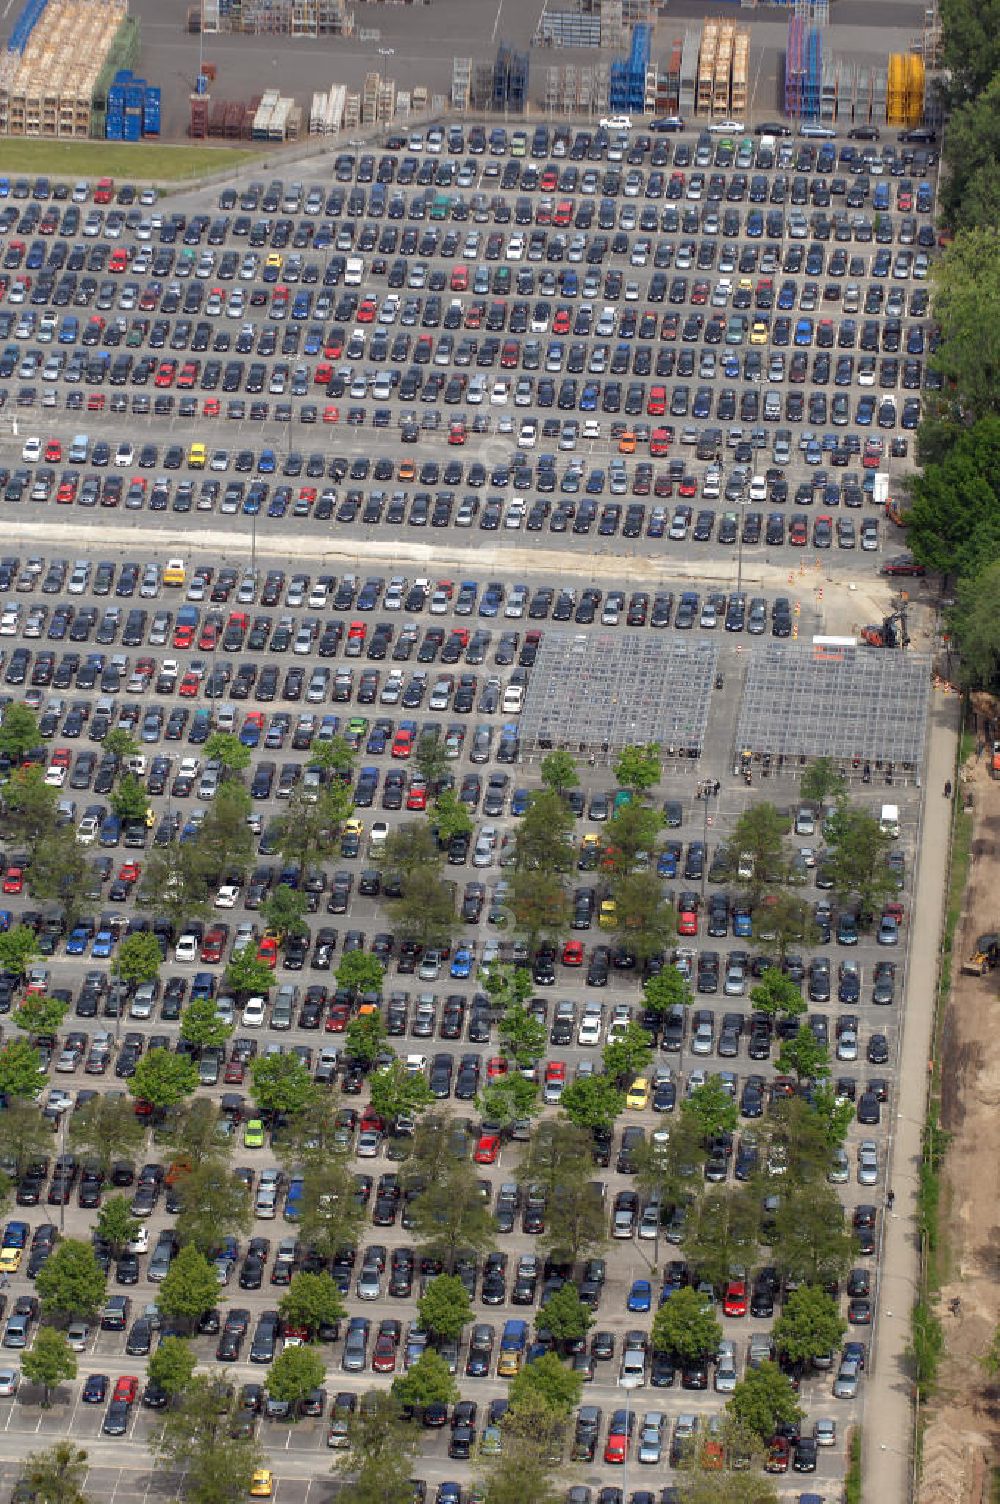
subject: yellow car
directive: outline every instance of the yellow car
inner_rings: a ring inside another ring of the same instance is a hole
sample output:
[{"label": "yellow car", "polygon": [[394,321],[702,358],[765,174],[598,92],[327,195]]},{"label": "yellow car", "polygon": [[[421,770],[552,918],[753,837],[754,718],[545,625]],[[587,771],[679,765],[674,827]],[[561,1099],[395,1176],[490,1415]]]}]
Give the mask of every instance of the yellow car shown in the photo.
[{"label": "yellow car", "polygon": [[191,443],[188,454],[187,463],[189,469],[194,469],[203,470],[207,463],[207,454],[206,447],[202,442]]},{"label": "yellow car", "polygon": [[345,821],[342,830],[342,835],[355,836],[360,839],[364,833],[364,825],[362,821],[357,819],[350,819]]},{"label": "yellow car", "polygon": [[616,901],[612,899],[606,899],[601,902],[598,919],[599,928],[606,929],[617,929],[617,908]]},{"label": "yellow car", "polygon": [[22,1249],[4,1246],[0,1252],[0,1274],[9,1274],[16,1273],[19,1269],[22,1257]]},{"label": "yellow car", "polygon": [[268,254],[265,263],[265,268],[267,268],[280,271],[283,264],[283,258],[278,252],[272,252]]},{"label": "yellow car", "polygon": [[627,1093],[626,1100],[626,1106],[631,1109],[642,1110],[648,1106],[650,1093],[650,1083],[645,1077],[637,1077],[632,1083]]},{"label": "yellow car", "polygon": [[766,344],[768,339],[768,326],[766,322],[762,320],[755,320],[751,329],[749,339],[751,344],[756,345]]},{"label": "yellow car", "polygon": [[259,1468],[254,1471],[251,1481],[249,1491],[251,1497],[270,1498],[273,1494],[273,1474],[271,1470],[266,1468]]}]

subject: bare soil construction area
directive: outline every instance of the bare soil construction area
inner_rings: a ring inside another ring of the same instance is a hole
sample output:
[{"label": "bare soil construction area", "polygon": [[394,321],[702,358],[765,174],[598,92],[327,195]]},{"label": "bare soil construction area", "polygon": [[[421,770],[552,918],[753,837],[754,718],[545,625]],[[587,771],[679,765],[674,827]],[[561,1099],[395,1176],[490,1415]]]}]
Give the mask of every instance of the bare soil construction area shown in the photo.
[{"label": "bare soil construction area", "polygon": [[[976,936],[999,927],[1000,911],[1000,781],[990,777],[988,752],[979,759],[972,755],[962,773],[961,792],[972,795],[974,823],[970,871],[965,906],[956,934],[952,996],[945,1020],[942,1044],[942,1127],[952,1136],[943,1168],[941,1208],[943,1279],[939,1303],[946,1345],[940,1371],[940,1388],[928,1414],[923,1447],[922,1504],[978,1504],[991,1498],[991,1475],[1000,1455],[1000,1383],[987,1377],[979,1361],[988,1347],[1000,1313],[1000,1005],[997,973],[983,978],[960,974],[961,961],[974,950]],[[949,1303],[958,1298],[961,1307],[952,1315]]]}]

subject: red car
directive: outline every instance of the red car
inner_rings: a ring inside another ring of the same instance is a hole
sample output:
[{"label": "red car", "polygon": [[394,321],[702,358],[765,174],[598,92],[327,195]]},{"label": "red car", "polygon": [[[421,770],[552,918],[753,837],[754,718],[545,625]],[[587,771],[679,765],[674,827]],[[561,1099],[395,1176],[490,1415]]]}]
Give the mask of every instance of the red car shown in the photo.
[{"label": "red car", "polygon": [[407,810],[416,811],[426,810],[427,804],[427,786],[421,783],[411,787],[407,795],[406,804]]},{"label": "red car", "polygon": [[142,868],[141,864],[133,861],[126,861],[120,868],[118,874],[118,880],[132,884],[136,883],[140,879]]},{"label": "red car", "polygon": [[789,544],[793,546],[805,546],[808,542],[808,528],[806,520],[800,517],[795,517],[790,524],[788,538]]},{"label": "red car", "polygon": [[61,462],[62,456],[62,447],[60,441],[53,439],[47,441],[44,452],[44,458],[46,463],[57,463]]},{"label": "red car", "polygon": [[582,942],[573,940],[566,943],[562,953],[562,963],[567,966],[575,967],[583,965],[584,957],[584,947]]},{"label": "red car", "polygon": [[4,876],[2,888],[4,894],[17,895],[22,894],[24,877],[23,869],[12,865],[7,868]]},{"label": "red car", "polygon": [[139,1382],[138,1378],[130,1375],[118,1377],[113,1393],[113,1400],[131,1404],[135,1402],[138,1396]]},{"label": "red car", "polygon": [[372,1356],[372,1368],[374,1372],[383,1373],[391,1373],[395,1371],[397,1360],[397,1346],[391,1335],[387,1333],[382,1333],[377,1337]]},{"label": "red car", "polygon": [[628,1454],[629,1438],[624,1432],[611,1432],[608,1436],[604,1452],[604,1460],[606,1464],[617,1465],[624,1465]]},{"label": "red car", "polygon": [[185,650],[192,648],[194,641],[194,627],[187,625],[180,625],[175,628],[173,639],[173,648]]},{"label": "red car", "polygon": [[413,732],[407,728],[396,732],[393,738],[391,753],[392,757],[398,759],[409,759],[413,748]]},{"label": "red car", "polygon": [[200,680],[199,675],[189,672],[184,675],[179,686],[178,692],[181,697],[190,698],[197,697]]},{"label": "red car", "polygon": [[276,969],[278,957],[278,940],[272,936],[266,936],[260,941],[257,952],[257,959],[272,969]]},{"label": "red car", "polygon": [[508,1074],[509,1068],[509,1064],[506,1058],[502,1056],[495,1056],[488,1059],[486,1068],[488,1081],[504,1077]]},{"label": "red car", "polygon": [[335,1003],[331,1006],[325,1027],[327,1032],[344,1032],[350,1020],[351,1012],[349,1005],[342,1003]]},{"label": "red car", "polygon": [[728,1317],[746,1317],[748,1306],[746,1286],[744,1280],[731,1280],[727,1287],[723,1302],[723,1314]]},{"label": "red car", "polygon": [[790,1461],[791,1449],[789,1441],[783,1437],[775,1437],[768,1443],[765,1470],[769,1473],[781,1474],[787,1473]]},{"label": "red car", "polygon": [[500,1151],[501,1143],[499,1135],[492,1133],[482,1133],[479,1138],[474,1153],[474,1160],[476,1164],[491,1165],[496,1163]]},{"label": "red car", "polygon": [[693,936],[698,934],[698,918],[696,908],[679,908],[677,922],[678,934],[684,936]]}]

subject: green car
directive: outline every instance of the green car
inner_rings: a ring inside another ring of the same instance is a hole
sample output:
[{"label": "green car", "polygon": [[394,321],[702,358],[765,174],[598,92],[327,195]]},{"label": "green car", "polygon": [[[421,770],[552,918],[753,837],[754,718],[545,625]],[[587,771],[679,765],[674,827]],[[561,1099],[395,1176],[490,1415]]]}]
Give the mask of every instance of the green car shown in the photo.
[{"label": "green car", "polygon": [[258,1149],[264,1147],[265,1135],[263,1121],[256,1118],[248,1120],[245,1126],[243,1138],[245,1147],[249,1149]]}]

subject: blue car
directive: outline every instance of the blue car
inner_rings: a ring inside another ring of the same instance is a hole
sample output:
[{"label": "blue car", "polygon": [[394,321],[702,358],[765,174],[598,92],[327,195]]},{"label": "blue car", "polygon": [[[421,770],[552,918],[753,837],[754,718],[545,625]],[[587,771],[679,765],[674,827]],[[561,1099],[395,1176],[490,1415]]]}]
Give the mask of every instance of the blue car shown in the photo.
[{"label": "blue car", "polygon": [[632,1283],[627,1302],[627,1310],[631,1313],[642,1313],[651,1311],[652,1291],[650,1280],[638,1279]]},{"label": "blue car", "polygon": [[529,807],[531,795],[527,789],[520,788],[514,790],[511,802],[511,815],[515,817],[522,817],[526,814]]},{"label": "blue car", "polygon": [[270,448],[264,448],[260,454],[257,465],[258,473],[263,474],[274,474],[276,470],[276,456],[274,450]]},{"label": "blue car", "polygon": [[452,977],[458,979],[468,979],[471,973],[472,961],[472,952],[470,946],[462,945],[457,948],[451,963],[450,972]]},{"label": "blue car", "polygon": [[66,941],[66,954],[70,956],[79,956],[85,953],[88,940],[88,931],[81,927],[75,927]]},{"label": "blue car", "polygon": [[91,954],[93,958],[102,959],[111,958],[114,946],[114,937],[112,931],[105,929],[98,931],[94,939]]}]

